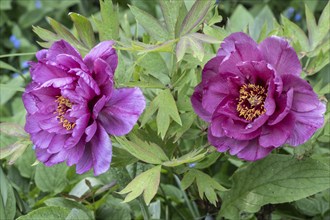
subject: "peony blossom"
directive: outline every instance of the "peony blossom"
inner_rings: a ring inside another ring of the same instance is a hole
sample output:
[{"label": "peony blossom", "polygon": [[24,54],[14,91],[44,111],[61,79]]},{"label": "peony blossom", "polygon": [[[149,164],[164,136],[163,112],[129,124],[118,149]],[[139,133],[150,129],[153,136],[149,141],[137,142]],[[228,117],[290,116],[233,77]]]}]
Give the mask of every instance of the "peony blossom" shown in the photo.
[{"label": "peony blossom", "polygon": [[76,172],[80,174],[93,168],[95,176],[103,173],[109,169],[112,156],[112,145],[108,134],[113,135],[125,135],[132,129],[145,107],[145,100],[140,88],[114,88],[114,75],[118,60],[112,41],[105,41],[95,46],[83,59],[76,49],[64,40],[56,41],[48,50],[40,50],[36,55],[38,62],[30,62],[32,82],[28,85],[23,96],[23,101],[27,112],[25,129],[30,135],[32,141],[35,146],[36,155],[38,160],[49,166],[66,161],[68,166],[76,165]]},{"label": "peony blossom", "polygon": [[246,160],[252,161],[260,159],[267,155],[274,149],[286,144],[296,146],[304,143],[312,136],[315,131],[323,125],[324,119],[325,105],[320,101],[310,85],[299,76],[302,70],[299,60],[294,50],[285,39],[275,36],[269,37],[259,44],[243,33],[235,33],[225,38],[216,56],[205,65],[202,74],[202,82],[197,86],[191,99],[194,110],[202,119],[209,123],[208,134],[208,141],[221,152],[229,151],[230,154]]}]

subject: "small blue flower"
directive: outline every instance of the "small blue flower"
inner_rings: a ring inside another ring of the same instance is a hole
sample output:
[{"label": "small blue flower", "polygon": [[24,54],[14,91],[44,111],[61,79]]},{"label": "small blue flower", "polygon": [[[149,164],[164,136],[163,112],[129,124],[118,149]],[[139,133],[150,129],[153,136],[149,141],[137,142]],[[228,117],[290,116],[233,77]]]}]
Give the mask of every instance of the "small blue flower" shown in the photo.
[{"label": "small blue flower", "polygon": [[39,9],[42,7],[42,4],[40,0],[36,0],[35,2],[35,6],[38,10]]},{"label": "small blue flower", "polygon": [[220,2],[220,0],[216,0],[215,3],[215,4],[219,4]]},{"label": "small blue flower", "polygon": [[34,151],[36,147],[36,145],[33,145],[32,148]]},{"label": "small blue flower", "polygon": [[25,61],[21,63],[22,70],[23,69],[27,69],[29,66],[29,62],[27,61]]},{"label": "small blue flower", "polygon": [[14,35],[11,35],[9,39],[12,44],[13,44],[15,49],[21,48],[20,47],[21,43],[19,39]]},{"label": "small blue flower", "polygon": [[299,13],[297,13],[294,18],[294,22],[295,20],[296,22],[301,20],[302,18],[301,14]]},{"label": "small blue flower", "polygon": [[286,17],[291,18],[295,11],[296,10],[292,7],[289,7],[286,12],[286,14],[285,12]]},{"label": "small blue flower", "polygon": [[196,165],[196,163],[190,163],[188,166],[191,168],[195,167]]},{"label": "small blue flower", "polygon": [[11,74],[12,79],[13,78],[17,78],[19,75],[19,73],[15,72],[16,73]]}]

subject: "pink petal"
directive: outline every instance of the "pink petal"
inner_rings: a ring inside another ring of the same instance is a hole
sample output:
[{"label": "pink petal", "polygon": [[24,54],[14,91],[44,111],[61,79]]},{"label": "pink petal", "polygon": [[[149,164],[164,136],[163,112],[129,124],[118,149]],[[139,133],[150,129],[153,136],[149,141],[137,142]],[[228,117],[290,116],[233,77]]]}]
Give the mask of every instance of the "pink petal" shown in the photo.
[{"label": "pink petal", "polygon": [[142,92],[139,88],[123,88],[114,90],[111,98],[104,108],[99,114],[98,119],[107,132],[113,135],[124,135],[130,132],[134,125],[137,121],[144,109],[146,104],[145,99]]},{"label": "pink petal", "polygon": [[287,40],[277,36],[273,36],[265,39],[264,41],[260,43],[259,48],[264,58],[267,62],[273,66],[277,73],[281,75],[288,74],[299,76],[302,70],[300,62],[295,51],[290,45]]}]

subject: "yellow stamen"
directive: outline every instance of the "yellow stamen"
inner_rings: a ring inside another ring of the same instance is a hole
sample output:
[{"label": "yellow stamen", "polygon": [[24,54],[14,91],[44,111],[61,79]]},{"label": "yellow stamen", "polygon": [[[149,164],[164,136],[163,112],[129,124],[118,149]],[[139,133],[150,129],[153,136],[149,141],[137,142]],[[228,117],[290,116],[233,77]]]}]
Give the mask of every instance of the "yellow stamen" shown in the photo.
[{"label": "yellow stamen", "polygon": [[259,85],[251,84],[245,84],[239,89],[240,97],[238,98],[238,102],[236,110],[239,114],[239,116],[244,118],[249,121],[251,121],[256,118],[265,113],[267,111],[264,107],[264,102],[266,98],[267,94],[266,89],[263,87]]},{"label": "yellow stamen", "polygon": [[56,111],[53,113],[58,115],[55,117],[58,119],[59,123],[61,123],[63,127],[67,130],[71,130],[74,128],[76,124],[69,121],[65,118],[66,111],[72,108],[72,104],[69,99],[65,98],[62,96],[56,96],[57,99],[54,101],[58,103],[58,105]]}]

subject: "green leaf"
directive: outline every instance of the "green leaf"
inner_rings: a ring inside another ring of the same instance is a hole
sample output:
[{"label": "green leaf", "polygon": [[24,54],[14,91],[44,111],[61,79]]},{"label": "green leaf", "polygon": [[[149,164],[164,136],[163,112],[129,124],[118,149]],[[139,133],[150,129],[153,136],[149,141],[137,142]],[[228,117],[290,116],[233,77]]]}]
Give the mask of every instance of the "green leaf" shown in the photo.
[{"label": "green leaf", "polygon": [[88,49],[83,45],[81,43],[67,28],[60,23],[53,19],[49,17],[46,18],[53,29],[58,35],[60,38],[65,40],[69,43],[75,46],[82,54],[86,54],[88,51]]},{"label": "green leaf", "polygon": [[107,198],[105,203],[101,205],[99,209],[96,212],[96,219],[108,219],[110,215],[112,219],[125,220],[129,220],[133,219],[131,217],[130,211],[131,212],[130,206],[128,204],[121,202],[124,200],[119,199],[109,195]]},{"label": "green leaf", "polygon": [[189,41],[186,37],[182,37],[178,43],[177,42],[176,49],[176,54],[177,62],[181,61],[183,58],[187,50],[189,45]]},{"label": "green leaf", "polygon": [[18,23],[22,29],[30,28],[31,26],[32,25],[36,23],[42,19],[43,19],[46,13],[43,12],[47,12],[47,11],[46,7],[44,10],[35,9],[27,11],[19,17]]},{"label": "green leaf", "polygon": [[22,220],[41,219],[66,219],[66,218],[69,214],[71,210],[67,208],[61,207],[44,207],[37,209],[28,213],[27,215],[21,216],[18,218],[16,219],[18,220]]},{"label": "green leaf", "polygon": [[181,182],[181,185],[184,190],[188,188],[195,180],[198,188],[200,198],[203,199],[205,194],[205,196],[212,204],[216,205],[217,200],[218,202],[217,195],[215,191],[215,190],[222,191],[226,191],[227,189],[222,186],[211,177],[203,172],[198,170],[192,169],[191,168],[184,176],[184,177]]},{"label": "green leaf", "polygon": [[6,135],[11,136],[23,138],[27,138],[28,136],[24,129],[21,125],[14,123],[9,123],[3,122],[5,123],[0,123],[0,133],[2,133]]},{"label": "green leaf", "polygon": [[184,19],[188,12],[186,6],[186,4],[184,3],[182,3],[180,9],[179,7],[179,12],[175,26],[175,36],[176,38],[180,37],[180,32],[182,25]]},{"label": "green leaf", "polygon": [[224,217],[230,219],[236,219],[241,211],[253,213],[257,212],[261,206],[269,203],[274,204],[295,201],[324,190],[330,187],[329,162],[325,163],[309,158],[302,160],[295,159],[290,155],[269,155],[267,158],[251,163],[244,167],[239,169],[233,176],[233,185],[231,189],[222,196],[223,202],[220,214]]},{"label": "green leaf", "polygon": [[34,32],[43,40],[47,42],[50,42],[51,43],[61,39],[61,37],[60,37],[56,34],[50,31],[45,29],[38,26],[32,26],[32,28],[33,32]]},{"label": "green leaf", "polygon": [[207,14],[210,9],[211,9],[212,5],[212,1],[208,0],[196,0],[192,7],[189,11],[187,15],[185,17],[182,23],[182,25],[180,31],[180,36],[182,36],[188,33],[189,33],[203,21]]},{"label": "green leaf", "polygon": [[113,154],[112,156],[111,167],[124,167],[130,164],[137,162],[138,160],[137,158],[133,156],[125,150],[121,148],[113,146]]},{"label": "green leaf", "polygon": [[308,75],[312,75],[318,72],[322,69],[327,65],[330,63],[330,50],[328,50],[324,52],[321,50],[317,56],[313,58],[311,62],[309,63],[307,69],[306,67],[306,71]]},{"label": "green leaf", "polygon": [[14,72],[21,72],[19,70],[7,63],[2,61],[0,61],[0,69],[5,69],[10,70]]},{"label": "green leaf", "polygon": [[[172,142],[177,142],[182,136],[185,132],[189,130],[196,118],[197,117],[195,113],[193,112],[187,112],[180,115],[182,123],[182,126],[175,124],[175,125],[170,127],[169,131],[170,137],[174,137],[174,141]],[[184,97],[187,98],[189,97]]]},{"label": "green leaf", "polygon": [[43,191],[46,192],[51,192],[58,193],[62,191],[65,187],[67,183],[66,174],[68,168],[65,163],[60,163],[62,164],[58,164],[51,167],[46,167],[46,166],[42,164],[38,164],[36,170],[35,178],[35,182],[38,188]]},{"label": "green leaf", "polygon": [[24,80],[20,77],[18,77],[10,80],[5,84],[0,84],[0,104],[2,105],[6,103],[19,91],[23,92],[24,90],[24,88],[20,87],[24,84]]},{"label": "green leaf", "polygon": [[10,165],[14,164],[17,159],[23,154],[26,149],[31,143],[30,141],[24,140],[19,140],[13,144],[6,147],[4,147],[0,148],[0,159],[2,159],[11,155],[11,157],[8,162],[9,166]]},{"label": "green leaf", "polygon": [[168,39],[169,38],[169,34],[167,30],[152,16],[146,12],[134,6],[129,6],[132,13],[137,21],[153,39],[160,41],[164,41]]},{"label": "green leaf", "polygon": [[78,35],[81,40],[89,49],[93,48],[95,44],[95,40],[94,33],[92,26],[89,20],[85,17],[81,15],[76,13],[70,12],[69,15],[74,23],[74,25],[78,33]]},{"label": "green leaf", "polygon": [[261,31],[264,24],[267,24],[267,29],[270,30],[274,30],[273,23],[275,19],[275,18],[271,10],[268,5],[267,5],[263,7],[263,8],[258,14],[255,18],[253,23],[254,24],[249,27],[250,33],[253,39],[258,39],[258,35],[259,36]]},{"label": "green leaf", "polygon": [[142,173],[133,179],[123,190],[118,193],[123,194],[129,193],[128,194],[125,198],[124,202],[128,202],[131,201],[136,198],[143,193],[144,200],[148,206],[152,199],[156,194],[159,186],[161,166],[160,165],[152,168]]},{"label": "green leaf", "polygon": [[190,163],[194,162],[203,158],[207,152],[206,150],[205,152],[203,148],[202,148],[198,150],[196,149],[194,150],[189,153],[182,156],[181,157],[172,159],[169,161],[164,162],[162,165],[169,167],[173,167],[181,165],[185,163]]},{"label": "green leaf", "polygon": [[288,37],[293,38],[291,39],[295,42],[298,41],[301,47],[301,51],[305,51],[305,52],[309,51],[309,42],[307,37],[305,33],[299,26],[292,22],[288,19],[282,15],[281,16],[281,20],[283,25],[284,31]]},{"label": "green leaf", "polygon": [[73,208],[70,212],[65,219],[66,220],[71,220],[84,219],[84,220],[88,219],[92,219],[94,218],[90,218],[85,212],[80,209]]},{"label": "green leaf", "polygon": [[[58,197],[54,197],[54,198],[47,199],[44,203],[48,206],[51,207],[55,206],[56,207],[63,207],[71,209],[76,209],[81,210],[86,214],[88,218],[83,218],[86,219],[94,219],[94,215],[92,211],[87,208],[83,205],[79,203],[72,200],[70,200]],[[76,219],[78,219],[77,217]]]},{"label": "green leaf", "polygon": [[132,141],[127,140],[125,137],[115,137],[115,138],[120,145],[124,148],[131,154],[140,160],[141,160],[148,163],[155,164],[160,164],[164,161],[167,161],[168,159],[166,155],[162,149],[157,145],[153,143],[148,143],[141,140],[135,136],[131,135],[129,137],[133,137]]},{"label": "green leaf", "polygon": [[111,40],[117,40],[119,37],[119,26],[118,15],[118,11],[115,10],[113,4],[111,0],[100,0],[100,4],[101,16],[102,20],[101,21],[95,18],[94,18],[97,28],[99,32],[100,41]]},{"label": "green leaf", "polygon": [[309,216],[315,216],[319,215],[323,216],[323,215],[326,211],[330,209],[330,205],[329,201],[325,201],[327,200],[322,196],[322,193],[321,193],[314,195],[314,198],[310,197],[311,198],[306,198],[299,200],[294,203],[295,205],[301,213],[302,213]]},{"label": "green leaf", "polygon": [[309,42],[311,50],[312,50],[316,47],[319,42],[319,30],[314,16],[310,9],[309,9],[307,5],[305,5],[305,10],[307,26],[309,37]]},{"label": "green leaf", "polygon": [[160,92],[156,98],[152,101],[142,117],[142,124],[141,126],[145,125],[153,114],[158,110],[156,121],[158,129],[158,134],[160,134],[162,138],[163,140],[169,127],[170,123],[170,117],[180,125],[182,125],[181,119],[179,115],[177,107],[174,99],[169,89],[165,89]]},{"label": "green leaf", "polygon": [[242,31],[249,25],[250,27],[253,23],[254,19],[252,15],[250,13],[244,6],[240,5],[238,5],[231,16],[228,23],[227,28],[228,29],[232,32]]},{"label": "green leaf", "polygon": [[53,19],[49,17],[47,17],[47,19],[49,23],[53,29],[61,38],[66,39],[69,43],[74,44],[80,44],[80,43],[72,33],[64,26],[60,23]]},{"label": "green leaf", "polygon": [[162,12],[166,25],[168,33],[172,36],[170,37],[173,38],[175,37],[175,28],[178,16],[179,16],[179,11],[183,3],[183,1],[181,0],[163,0],[159,1]]},{"label": "green leaf", "polygon": [[323,40],[324,37],[326,37],[330,30],[330,2],[328,2],[326,6],[323,10],[318,22],[318,26],[319,30],[320,40]]},{"label": "green leaf", "polygon": [[33,147],[28,147],[25,151],[21,157],[19,157],[15,163],[15,164],[19,171],[22,176],[30,179],[31,178],[33,177],[36,167],[31,165],[36,161],[35,151],[31,148]]},{"label": "green leaf", "polygon": [[4,173],[2,169],[2,167],[0,167],[0,196],[1,194],[0,203],[0,219],[14,219],[14,218],[16,211],[16,201],[13,189]]},{"label": "green leaf", "polygon": [[196,179],[196,183],[198,188],[200,198],[204,199],[204,194],[208,201],[209,201],[214,205],[216,206],[216,202],[218,201],[217,195],[215,191],[215,190],[222,191],[226,191],[227,189],[222,186],[215,180],[211,177],[203,172],[198,170],[193,170],[191,171],[195,172]]},{"label": "green leaf", "polygon": [[158,111],[157,115],[156,120],[158,131],[158,132],[161,136],[163,140],[164,138],[166,133],[168,129],[170,122],[170,118],[171,118],[180,125],[182,125],[181,119],[179,115],[177,107],[174,99],[169,89],[165,89],[154,99],[155,105],[158,106]]}]

